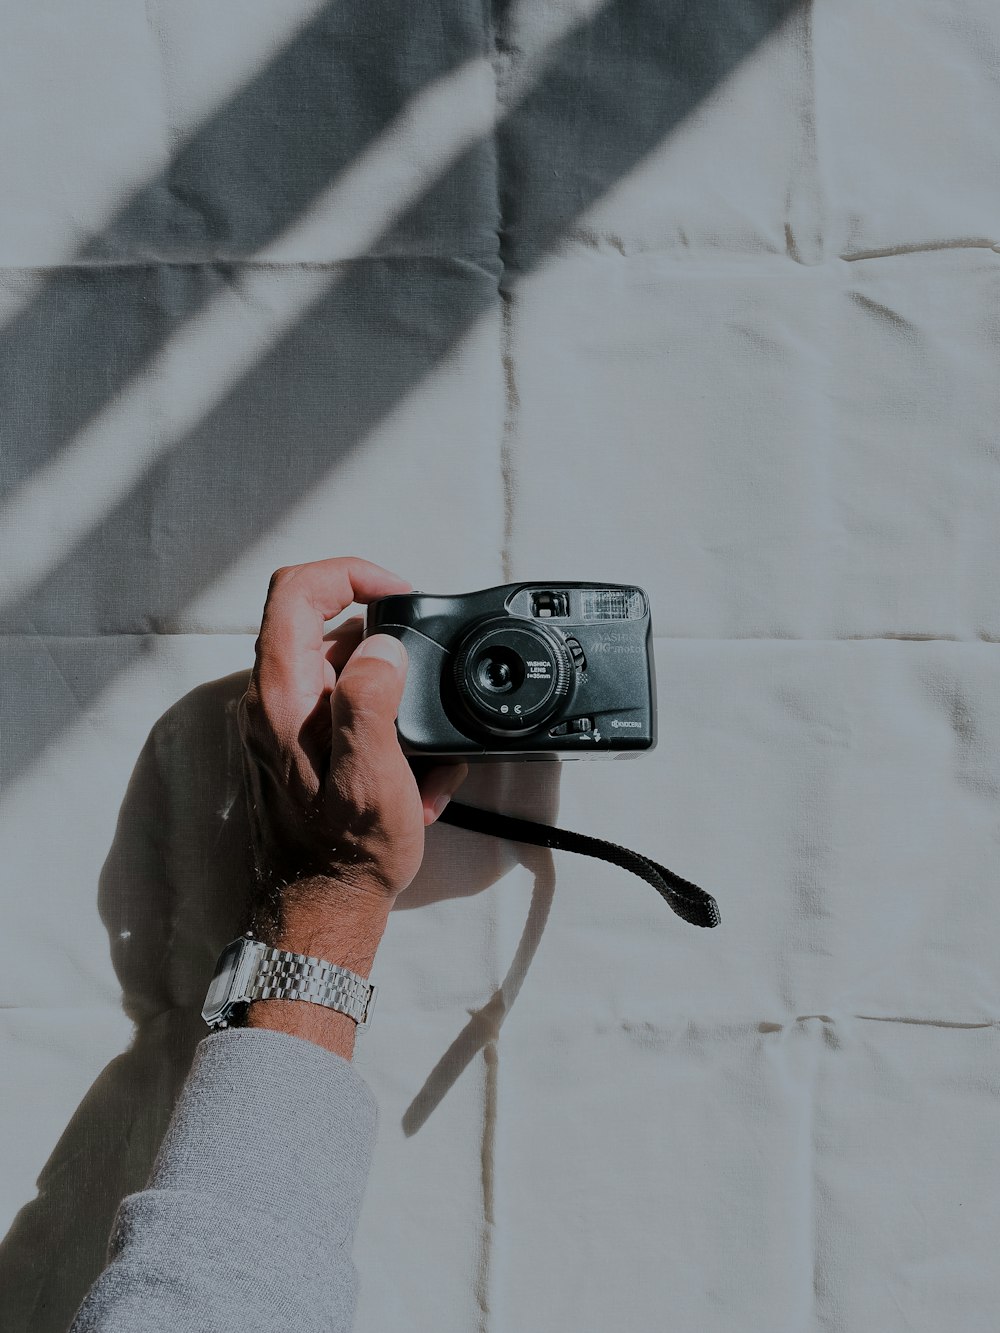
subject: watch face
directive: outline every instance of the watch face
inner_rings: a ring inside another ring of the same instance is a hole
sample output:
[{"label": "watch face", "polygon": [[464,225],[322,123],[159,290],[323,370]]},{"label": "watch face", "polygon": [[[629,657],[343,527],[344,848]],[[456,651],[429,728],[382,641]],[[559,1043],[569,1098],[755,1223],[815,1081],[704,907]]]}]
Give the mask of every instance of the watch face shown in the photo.
[{"label": "watch face", "polygon": [[202,1010],[202,1017],[208,1023],[212,1023],[224,1016],[229,1006],[244,941],[236,940],[229,944],[221,955]]}]

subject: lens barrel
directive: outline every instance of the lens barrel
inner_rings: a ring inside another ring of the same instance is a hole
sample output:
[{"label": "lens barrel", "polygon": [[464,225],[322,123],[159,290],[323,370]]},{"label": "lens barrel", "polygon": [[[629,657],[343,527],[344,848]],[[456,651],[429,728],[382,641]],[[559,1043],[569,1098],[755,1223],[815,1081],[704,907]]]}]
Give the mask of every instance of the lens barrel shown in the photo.
[{"label": "lens barrel", "polygon": [[459,704],[480,729],[497,734],[532,731],[546,724],[567,697],[573,678],[573,664],[561,634],[556,629],[501,616],[475,625],[461,641],[453,659],[453,683]]}]

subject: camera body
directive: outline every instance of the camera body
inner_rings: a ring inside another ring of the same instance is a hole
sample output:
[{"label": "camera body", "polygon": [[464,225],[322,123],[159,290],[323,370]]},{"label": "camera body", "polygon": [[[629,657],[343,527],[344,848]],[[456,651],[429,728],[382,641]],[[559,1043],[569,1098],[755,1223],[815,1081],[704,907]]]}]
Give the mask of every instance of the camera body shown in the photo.
[{"label": "camera body", "polygon": [[403,641],[409,656],[408,677],[397,720],[397,731],[404,754],[466,761],[631,758],[654,748],[656,741],[655,682],[650,612],[646,593],[639,587],[598,583],[552,582],[508,584],[462,595],[436,595],[418,592],[379,599],[369,604],[364,635],[385,632]]}]

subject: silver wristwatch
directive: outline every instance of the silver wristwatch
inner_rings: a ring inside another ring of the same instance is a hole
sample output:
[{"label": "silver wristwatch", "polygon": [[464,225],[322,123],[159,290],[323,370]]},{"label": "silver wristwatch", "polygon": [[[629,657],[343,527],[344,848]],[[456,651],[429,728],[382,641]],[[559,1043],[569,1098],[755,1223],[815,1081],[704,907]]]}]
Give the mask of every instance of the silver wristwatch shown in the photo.
[{"label": "silver wristwatch", "polygon": [[352,971],[321,959],[268,946],[248,935],[230,942],[219,957],[202,1011],[202,1017],[211,1029],[226,1028],[240,1009],[254,1000],[276,998],[308,1001],[347,1014],[363,1029],[370,1023],[378,987]]}]

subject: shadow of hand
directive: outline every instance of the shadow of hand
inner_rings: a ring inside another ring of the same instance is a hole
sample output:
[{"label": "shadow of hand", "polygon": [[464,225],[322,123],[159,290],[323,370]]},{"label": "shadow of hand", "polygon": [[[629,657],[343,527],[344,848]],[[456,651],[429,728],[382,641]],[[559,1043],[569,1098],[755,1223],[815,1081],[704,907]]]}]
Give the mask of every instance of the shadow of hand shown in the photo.
[{"label": "shadow of hand", "polygon": [[[87,1290],[104,1266],[107,1242],[120,1199],[144,1186],[204,1028],[199,1012],[220,950],[244,928],[253,878],[237,709],[249,676],[242,672],[196,688],[165,713],[152,730],[135,767],[100,880],[98,902],[122,990],[123,1007],[136,1026],[132,1045],[102,1071],[77,1109],[39,1177],[37,1197],[22,1208],[0,1248],[0,1327],[37,1333],[64,1333]],[[428,1079],[407,1115],[408,1134],[420,1126],[474,1054],[493,1036],[523,978],[552,897],[552,854],[435,824],[428,832],[424,861],[418,876],[397,902],[397,910],[411,910],[445,898],[466,896],[485,890],[520,862],[536,871],[536,887],[529,922],[507,981],[465,1029]],[[555,816],[558,764],[492,764],[475,768],[460,793],[468,802],[547,821]],[[455,840],[468,841],[468,852],[455,856]],[[462,880],[455,879],[454,866],[463,865]]]}]

